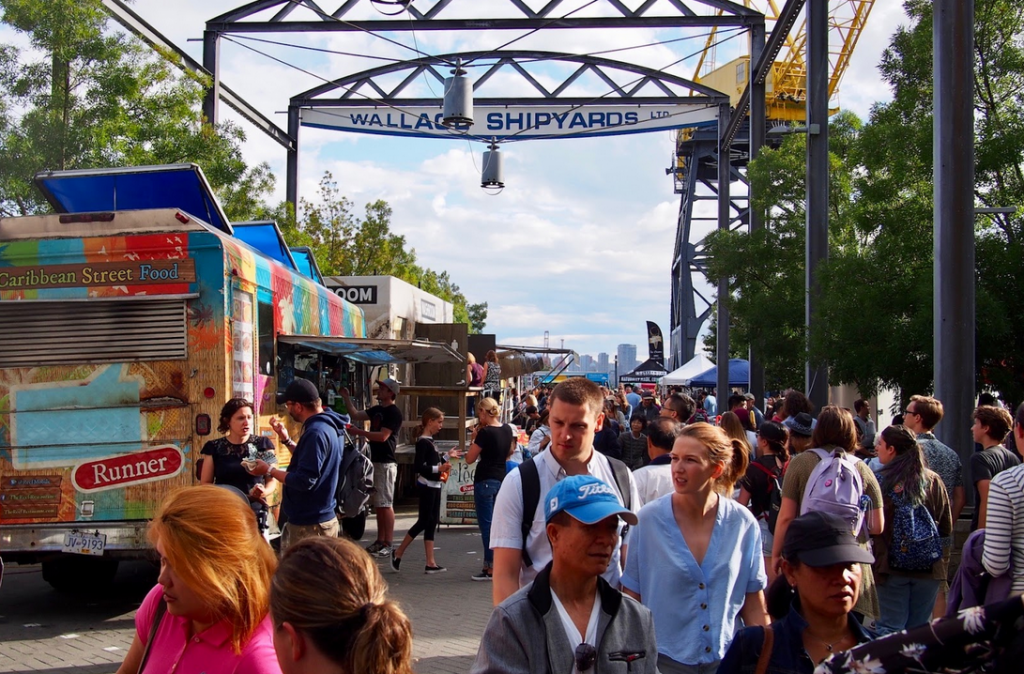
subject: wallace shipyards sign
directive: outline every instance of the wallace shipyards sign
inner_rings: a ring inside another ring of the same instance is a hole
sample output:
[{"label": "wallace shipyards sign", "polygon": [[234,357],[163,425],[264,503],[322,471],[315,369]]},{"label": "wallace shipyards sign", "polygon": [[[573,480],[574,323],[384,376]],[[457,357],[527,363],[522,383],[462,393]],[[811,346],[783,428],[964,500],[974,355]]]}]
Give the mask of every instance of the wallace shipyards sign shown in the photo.
[{"label": "wallace shipyards sign", "polygon": [[478,107],[474,110],[474,125],[450,130],[441,124],[442,110],[435,108],[308,108],[301,111],[302,126],[389,135],[451,138],[453,134],[465,133],[471,136],[502,139],[514,135],[518,138],[559,137],[583,137],[646,132],[711,124],[717,121],[718,107],[709,105],[608,106],[589,105],[575,108],[562,106]]}]

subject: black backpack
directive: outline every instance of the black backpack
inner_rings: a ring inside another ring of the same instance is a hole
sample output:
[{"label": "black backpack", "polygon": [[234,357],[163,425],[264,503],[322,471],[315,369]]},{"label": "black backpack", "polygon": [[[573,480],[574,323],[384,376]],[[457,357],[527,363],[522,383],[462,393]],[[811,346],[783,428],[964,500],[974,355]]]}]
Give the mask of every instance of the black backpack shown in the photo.
[{"label": "black backpack", "polygon": [[356,517],[363,512],[370,498],[370,494],[373,487],[374,471],[370,458],[362,449],[353,442],[348,434],[344,432],[344,451],[339,470],[339,477],[335,495],[336,499],[336,512],[339,517],[346,518]]},{"label": "black backpack", "polygon": [[[533,523],[533,518],[540,500],[540,479],[539,472],[534,459],[529,459],[520,464],[519,469],[521,477],[523,493],[523,516],[521,525],[522,541],[522,558],[524,565],[528,567],[532,565],[532,560],[527,550],[527,539]],[[612,469],[616,484],[625,508],[632,510],[630,485],[629,480],[630,469],[624,462],[612,457],[606,457]]]},{"label": "black backpack", "polygon": [[[750,465],[761,470],[766,475],[768,482],[767,506],[761,512],[765,513],[767,523],[770,533],[774,534],[782,499],[782,489],[781,484],[788,462],[777,473],[756,460]],[[760,512],[754,515],[760,515]]]}]

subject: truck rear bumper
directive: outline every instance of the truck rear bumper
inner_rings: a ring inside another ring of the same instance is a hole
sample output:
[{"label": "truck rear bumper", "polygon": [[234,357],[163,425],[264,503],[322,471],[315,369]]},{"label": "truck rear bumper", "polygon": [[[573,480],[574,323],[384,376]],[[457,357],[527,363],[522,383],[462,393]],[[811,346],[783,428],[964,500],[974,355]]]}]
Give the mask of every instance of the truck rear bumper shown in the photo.
[{"label": "truck rear bumper", "polygon": [[62,553],[65,534],[75,532],[103,534],[107,536],[103,557],[114,559],[151,558],[155,555],[146,538],[147,521],[130,522],[114,522],[105,522],[9,525],[0,525],[0,552],[6,562],[25,563],[34,563]]}]

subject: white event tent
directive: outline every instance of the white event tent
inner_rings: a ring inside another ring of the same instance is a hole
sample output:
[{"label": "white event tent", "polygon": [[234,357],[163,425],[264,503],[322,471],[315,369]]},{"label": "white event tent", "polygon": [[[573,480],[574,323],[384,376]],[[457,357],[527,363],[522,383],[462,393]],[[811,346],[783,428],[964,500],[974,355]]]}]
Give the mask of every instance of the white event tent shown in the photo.
[{"label": "white event tent", "polygon": [[706,356],[702,353],[700,353],[677,369],[664,376],[659,379],[660,386],[679,385],[687,385],[693,377],[702,373],[714,366],[714,363]]}]

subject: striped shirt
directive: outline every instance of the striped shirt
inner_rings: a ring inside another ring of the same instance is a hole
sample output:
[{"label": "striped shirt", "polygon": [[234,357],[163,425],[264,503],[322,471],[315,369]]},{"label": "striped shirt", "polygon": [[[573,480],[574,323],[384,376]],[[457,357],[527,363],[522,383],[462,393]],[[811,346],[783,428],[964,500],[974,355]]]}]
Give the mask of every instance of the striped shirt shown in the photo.
[{"label": "striped shirt", "polygon": [[1024,497],[1024,466],[1018,466],[998,474],[992,479],[989,490],[983,559],[983,564],[987,572],[995,576],[1004,575],[1012,565],[1013,571],[1012,594],[1016,595],[1024,592]]}]

